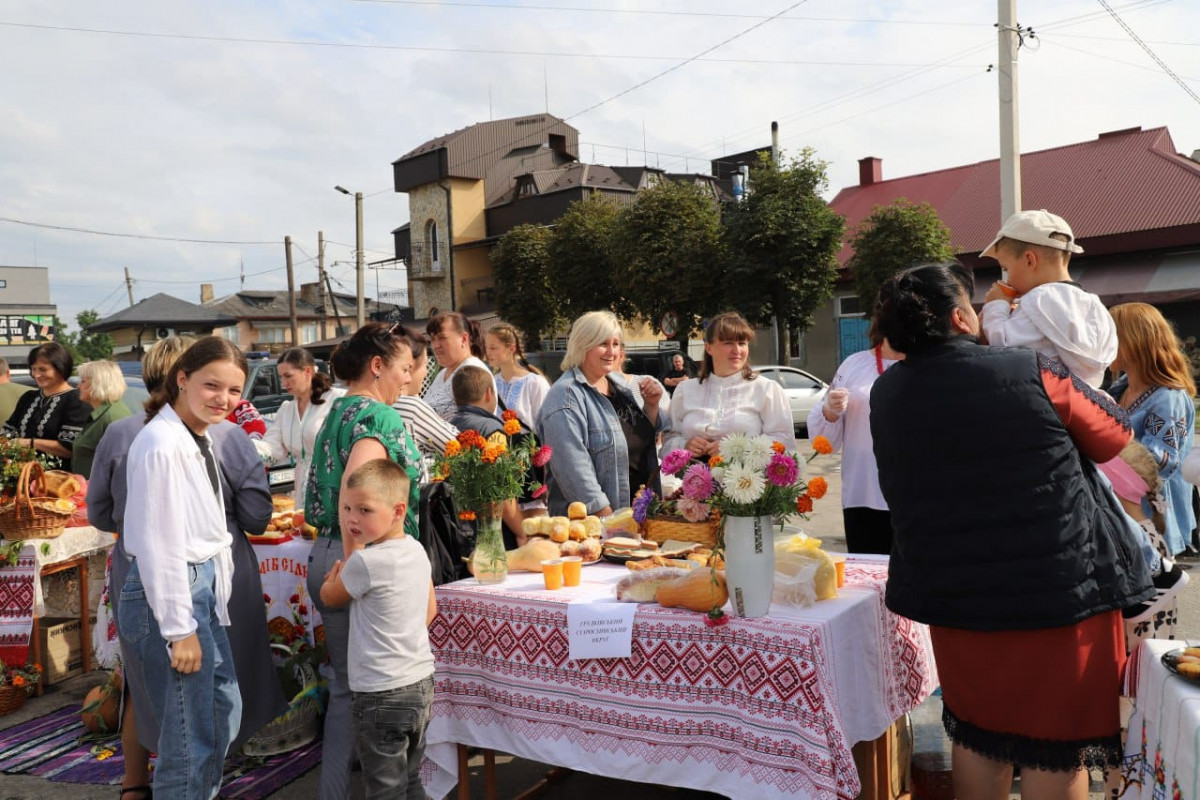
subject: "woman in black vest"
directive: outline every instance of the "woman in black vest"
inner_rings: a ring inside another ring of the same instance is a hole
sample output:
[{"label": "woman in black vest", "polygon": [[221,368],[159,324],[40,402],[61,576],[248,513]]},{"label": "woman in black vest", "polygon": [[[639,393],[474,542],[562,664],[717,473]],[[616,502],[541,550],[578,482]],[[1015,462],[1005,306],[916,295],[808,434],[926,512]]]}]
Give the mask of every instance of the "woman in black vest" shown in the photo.
[{"label": "woman in black vest", "polygon": [[892,512],[894,539],[886,596],[891,611],[929,625],[943,691],[945,727],[953,741],[954,790],[959,798],[1007,797],[1014,764],[1022,766],[1022,790],[1025,797],[1087,798],[1089,767],[1116,766],[1121,756],[1118,699],[1125,652],[1120,608],[1149,598],[1153,592],[1142,553],[1124,527],[1112,494],[1099,481],[1094,463],[1115,457],[1132,436],[1123,410],[1059,366],[1026,349],[987,348],[976,343],[979,322],[970,302],[974,279],[962,265],[952,263],[917,267],[895,275],[880,291],[879,330],[906,358],[876,380],[871,396],[871,427],[882,490]]}]

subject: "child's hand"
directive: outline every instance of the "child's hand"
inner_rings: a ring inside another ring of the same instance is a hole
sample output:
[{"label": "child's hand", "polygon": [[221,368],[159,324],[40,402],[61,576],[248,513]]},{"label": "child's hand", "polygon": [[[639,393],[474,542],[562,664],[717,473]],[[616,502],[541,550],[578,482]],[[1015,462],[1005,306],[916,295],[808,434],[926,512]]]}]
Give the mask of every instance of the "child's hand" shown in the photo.
[{"label": "child's hand", "polygon": [[1010,302],[1018,295],[1015,289],[1003,281],[996,281],[990,288],[984,299],[984,303],[990,302],[996,300],[1002,300]]},{"label": "child's hand", "polygon": [[343,560],[337,560],[325,577],[324,582],[328,583],[339,578],[343,565]]}]

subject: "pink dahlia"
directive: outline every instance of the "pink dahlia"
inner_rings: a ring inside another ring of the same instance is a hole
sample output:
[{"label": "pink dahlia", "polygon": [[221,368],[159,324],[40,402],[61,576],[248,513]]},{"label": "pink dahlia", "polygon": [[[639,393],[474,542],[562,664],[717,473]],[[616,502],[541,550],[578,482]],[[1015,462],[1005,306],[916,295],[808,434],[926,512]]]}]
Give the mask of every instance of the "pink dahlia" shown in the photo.
[{"label": "pink dahlia", "polygon": [[780,487],[791,486],[798,478],[799,470],[795,460],[786,454],[775,454],[770,460],[766,468],[766,477],[773,484]]},{"label": "pink dahlia", "polygon": [[685,467],[692,459],[692,454],[687,449],[676,449],[667,454],[662,460],[661,471],[666,474],[675,475]]}]

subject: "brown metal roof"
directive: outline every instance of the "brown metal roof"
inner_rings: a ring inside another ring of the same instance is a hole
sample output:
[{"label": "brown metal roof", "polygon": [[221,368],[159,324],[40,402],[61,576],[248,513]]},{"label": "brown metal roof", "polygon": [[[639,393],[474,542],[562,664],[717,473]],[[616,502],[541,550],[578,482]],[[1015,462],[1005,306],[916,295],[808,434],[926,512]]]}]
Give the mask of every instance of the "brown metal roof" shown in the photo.
[{"label": "brown metal roof", "polygon": [[578,153],[578,130],[550,114],[536,114],[474,124],[427,141],[397,159],[397,164],[442,148],[447,150],[447,168],[449,176],[482,179],[493,165],[516,150],[548,144],[551,136],[562,137],[562,152],[574,160]]},{"label": "brown metal roof", "polygon": [[[1045,208],[1065,218],[1088,253],[1114,252],[1104,238],[1148,234],[1146,241],[1154,239],[1157,230],[1160,247],[1172,243],[1160,235],[1164,230],[1200,228],[1200,164],[1177,153],[1166,127],[1145,130],[1134,128],[1102,134],[1097,139],[1021,155],[1022,207],[1029,209]],[[845,217],[850,231],[878,206],[889,204],[899,198],[930,203],[950,230],[954,247],[961,253],[977,254],[991,241],[1000,225],[999,160],[989,161],[842,189],[830,205]],[[846,245],[838,255],[843,264],[852,253]]]}]

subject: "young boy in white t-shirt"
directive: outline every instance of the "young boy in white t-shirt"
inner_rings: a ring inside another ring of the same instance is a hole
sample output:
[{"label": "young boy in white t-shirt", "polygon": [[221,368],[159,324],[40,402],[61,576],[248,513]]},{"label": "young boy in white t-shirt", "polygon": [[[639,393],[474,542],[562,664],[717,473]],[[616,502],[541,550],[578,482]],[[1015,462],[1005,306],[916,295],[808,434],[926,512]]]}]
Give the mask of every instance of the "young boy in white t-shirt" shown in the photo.
[{"label": "young boy in white t-shirt", "polygon": [[418,775],[431,711],[434,665],[427,628],[437,612],[430,562],[422,546],[403,532],[410,481],[403,468],[386,458],[366,462],[349,475],[339,498],[339,520],[343,537],[359,547],[344,563],[338,560],[321,587],[321,599],[327,606],[340,607],[350,603],[349,680],[357,729],[356,740],[368,798],[385,796],[427,800]]},{"label": "young boy in white t-shirt", "polygon": [[1095,389],[1100,387],[1105,370],[1117,356],[1117,338],[1115,324],[1100,299],[1071,280],[1068,269],[1071,254],[1084,252],[1075,242],[1073,231],[1063,218],[1044,210],[1017,212],[1008,218],[994,239],[980,255],[996,259],[1008,274],[1008,283],[996,282],[987,293],[980,316],[981,327],[988,343],[997,346],[1023,346],[1060,361],[1073,373]]}]

